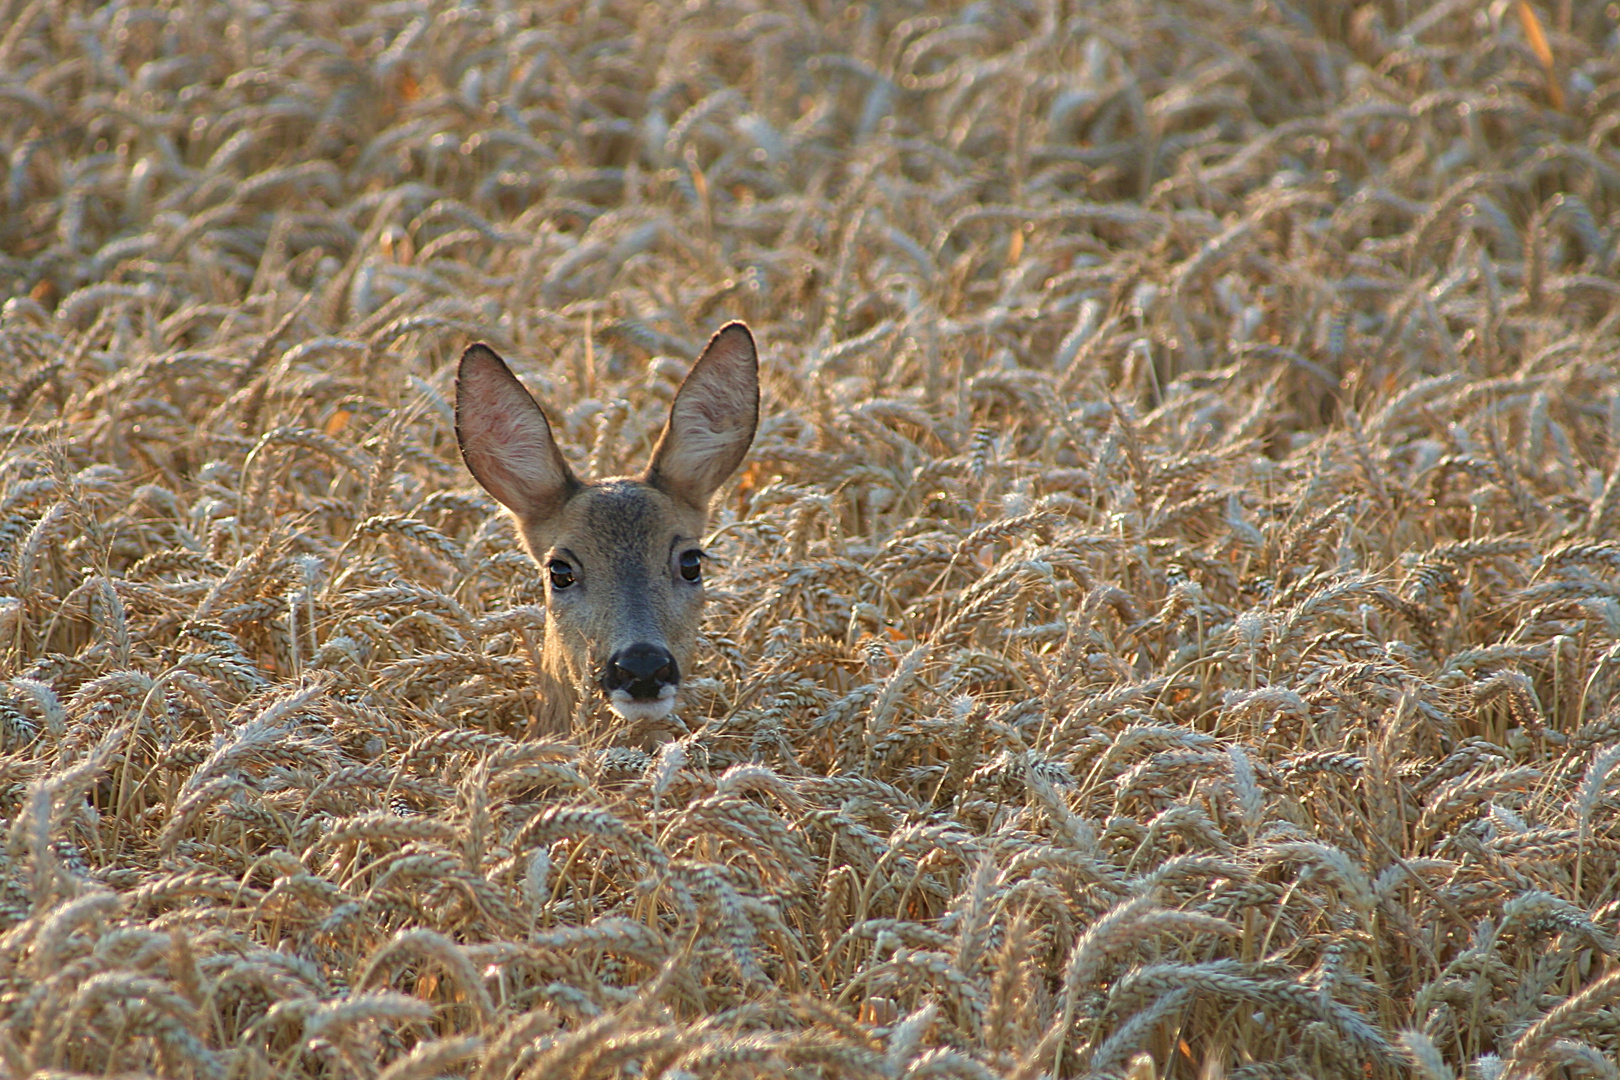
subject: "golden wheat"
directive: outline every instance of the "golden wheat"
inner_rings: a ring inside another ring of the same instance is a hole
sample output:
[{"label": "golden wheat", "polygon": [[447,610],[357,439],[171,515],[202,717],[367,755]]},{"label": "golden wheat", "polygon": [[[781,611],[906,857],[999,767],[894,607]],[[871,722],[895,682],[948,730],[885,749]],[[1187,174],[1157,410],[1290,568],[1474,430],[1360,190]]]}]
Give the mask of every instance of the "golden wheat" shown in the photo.
[{"label": "golden wheat", "polygon": [[[1620,190],[1620,35],[1609,6],[1106,0],[1103,4],[451,3],[70,4],[0,3],[0,665],[0,1072],[23,1077],[955,1077],[1619,1077],[1620,803],[1620,291],[1614,283]],[[592,476],[641,462],[704,334],[725,317],[747,318],[761,337],[766,405],[750,462],[718,501],[701,660],[667,729],[636,743],[589,699],[562,740],[533,739],[545,599],[538,573],[456,458],[450,360],[472,338],[495,341],[547,407],[564,453]]]}]

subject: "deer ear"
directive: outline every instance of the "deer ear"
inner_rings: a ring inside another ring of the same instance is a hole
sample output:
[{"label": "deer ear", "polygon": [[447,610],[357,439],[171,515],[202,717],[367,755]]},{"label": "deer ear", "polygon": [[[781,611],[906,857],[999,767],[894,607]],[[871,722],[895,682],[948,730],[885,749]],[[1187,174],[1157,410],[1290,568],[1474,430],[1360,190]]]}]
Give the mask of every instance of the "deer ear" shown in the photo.
[{"label": "deer ear", "polygon": [[733,321],[714,335],[683,383],[671,407],[669,417],[645,475],[645,482],[703,511],[713,493],[740,464],[753,439],[757,427],[759,407],[758,362],[753,336],[744,324]]},{"label": "deer ear", "polygon": [[470,472],[483,488],[522,520],[544,518],[581,485],[569,468],[555,442],[543,411],[498,355],[481,342],[470,346],[461,357],[456,384],[456,431],[461,454]]}]

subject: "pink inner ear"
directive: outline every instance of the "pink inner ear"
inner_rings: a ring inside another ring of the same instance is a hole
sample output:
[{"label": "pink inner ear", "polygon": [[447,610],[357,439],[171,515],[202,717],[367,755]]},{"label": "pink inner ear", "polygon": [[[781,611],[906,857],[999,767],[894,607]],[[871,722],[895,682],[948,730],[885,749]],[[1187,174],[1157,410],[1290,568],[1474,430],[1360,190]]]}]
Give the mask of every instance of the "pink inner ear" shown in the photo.
[{"label": "pink inner ear", "polygon": [[482,448],[469,447],[466,455],[470,458],[469,467],[480,480],[493,489],[501,489],[497,496],[504,502],[510,497],[505,494],[519,486],[520,478],[507,464],[503,457]]},{"label": "pink inner ear", "polygon": [[545,446],[546,438],[543,422],[532,406],[522,406],[509,400],[496,403],[481,414],[474,438],[475,452],[513,480],[520,480],[525,476],[543,482],[552,480],[553,464]]},{"label": "pink inner ear", "polygon": [[532,417],[525,415],[526,409],[520,410],[504,395],[491,400],[481,394],[478,406],[475,441],[488,447],[490,452],[498,452],[500,447],[511,447],[524,441],[526,427],[532,427]]},{"label": "pink inner ear", "polygon": [[567,483],[566,469],[560,468],[545,419],[522,385],[486,370],[462,379],[459,415],[463,455],[474,476],[499,501],[521,515],[534,512]]},{"label": "pink inner ear", "polygon": [[699,421],[714,435],[732,435],[741,427],[748,427],[753,417],[757,390],[754,369],[754,355],[746,334],[721,332],[710,347],[698,378],[687,384],[677,402],[677,408],[687,421]]}]

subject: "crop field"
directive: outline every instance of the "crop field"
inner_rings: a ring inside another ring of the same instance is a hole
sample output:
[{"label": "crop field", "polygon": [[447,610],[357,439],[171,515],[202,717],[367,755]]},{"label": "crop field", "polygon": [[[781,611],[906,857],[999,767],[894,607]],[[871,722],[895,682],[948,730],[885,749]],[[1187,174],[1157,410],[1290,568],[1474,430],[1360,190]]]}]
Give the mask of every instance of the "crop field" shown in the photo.
[{"label": "crop field", "polygon": [[[712,1078],[1620,1079],[1620,49],[1614,4],[1296,0],[545,2],[3,0],[0,31],[0,1075],[208,1079]],[[673,719],[631,726],[590,695],[561,733],[535,724],[546,593],[510,522],[461,465],[453,425],[455,359],[473,340],[493,343],[547,409],[566,456],[588,477],[641,469],[685,370],[717,326],[744,318],[761,342],[764,413],[750,458],[715,500],[703,638]]]}]

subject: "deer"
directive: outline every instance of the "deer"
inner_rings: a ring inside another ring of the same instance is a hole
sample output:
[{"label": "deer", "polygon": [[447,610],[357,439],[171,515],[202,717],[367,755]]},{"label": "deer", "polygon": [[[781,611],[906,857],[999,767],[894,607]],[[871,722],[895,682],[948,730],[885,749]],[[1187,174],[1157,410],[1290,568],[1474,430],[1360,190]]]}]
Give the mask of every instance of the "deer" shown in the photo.
[{"label": "deer", "polygon": [[753,441],[759,417],[758,355],[752,334],[742,322],[730,322],[714,334],[677,391],[647,467],[639,475],[580,480],[565,460],[543,409],[492,347],[480,342],[467,347],[460,360],[456,379],[455,426],[461,456],[472,477],[511,515],[526,551],[543,572],[546,620],[538,677],[541,705],[532,730],[551,733],[567,730],[584,695],[600,692],[612,712],[628,723],[660,722],[674,710],[683,672],[689,672],[704,602],[704,548],[711,498],[741,463]]}]

